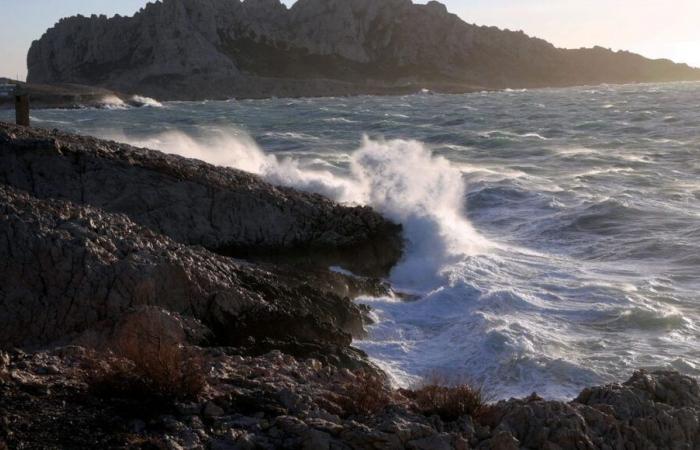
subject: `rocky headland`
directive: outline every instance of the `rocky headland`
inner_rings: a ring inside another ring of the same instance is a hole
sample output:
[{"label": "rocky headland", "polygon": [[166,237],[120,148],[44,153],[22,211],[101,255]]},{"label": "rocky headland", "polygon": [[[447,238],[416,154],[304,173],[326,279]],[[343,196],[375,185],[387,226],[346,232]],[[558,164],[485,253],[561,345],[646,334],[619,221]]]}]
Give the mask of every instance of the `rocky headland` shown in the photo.
[{"label": "rocky headland", "polygon": [[148,5],[132,17],[80,16],[63,19],[32,44],[28,55],[29,81],[33,83],[79,83],[167,100],[354,95],[359,94],[407,94],[425,89],[450,93],[489,89],[549,87],[607,83],[625,83],[700,80],[700,70],[666,60],[652,60],[627,52],[615,52],[600,47],[573,50],[556,48],[548,42],[517,32],[468,24],[435,0],[423,5],[407,0],[300,0],[289,9],[278,0],[167,0]]},{"label": "rocky headland", "polygon": [[[305,448],[310,449],[518,449],[700,448],[700,388],[696,380],[671,372],[638,372],[625,383],[587,389],[571,402],[548,401],[536,396],[489,404],[478,389],[447,379],[429,381],[410,390],[393,390],[384,374],[351,341],[364,335],[369,311],[351,300],[358,295],[397,295],[380,279],[402,256],[401,228],[367,208],[336,205],[325,198],[271,185],[252,174],[93,138],[0,123],[0,449],[50,448],[239,449]],[[351,268],[358,277],[329,271],[330,264]]]}]

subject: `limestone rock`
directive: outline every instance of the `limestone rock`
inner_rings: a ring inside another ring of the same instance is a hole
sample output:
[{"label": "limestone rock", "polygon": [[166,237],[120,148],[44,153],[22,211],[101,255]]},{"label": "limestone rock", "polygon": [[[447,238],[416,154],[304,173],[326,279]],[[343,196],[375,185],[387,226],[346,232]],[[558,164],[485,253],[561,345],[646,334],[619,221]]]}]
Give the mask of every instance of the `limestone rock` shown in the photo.
[{"label": "limestone rock", "polygon": [[400,226],[390,223],[369,208],[340,206],[321,196],[270,185],[258,177],[242,171],[213,166],[203,162],[92,138],[26,128],[0,123],[0,182],[26,191],[38,198],[62,199],[114,213],[124,213],[135,222],[186,245],[199,245],[226,255],[245,257],[264,255],[314,260],[324,267],[338,263],[357,273],[384,275],[400,258],[402,245]]},{"label": "limestone rock", "polygon": [[[312,346],[337,346],[341,355],[350,343],[348,331],[362,329],[362,311],[349,300],[298,282],[259,268],[208,252],[200,247],[188,247],[134,223],[127,217],[59,200],[39,200],[11,187],[0,186],[0,346],[47,344],[114,323],[124,323],[123,316],[135,308],[152,306],[198,319],[213,332],[215,341],[228,345],[250,345],[251,339],[287,342],[289,352],[305,342]],[[181,339],[189,330],[197,328],[171,315],[163,319],[164,327]],[[149,318],[162,317],[158,311],[146,309]]]},{"label": "limestone rock", "polygon": [[[521,446],[527,448],[580,448],[585,449],[612,448],[697,448],[700,444],[700,388],[697,381],[674,372],[637,372],[628,382],[586,389],[575,401],[568,403],[546,401],[536,397],[499,403],[495,408],[503,415],[492,422],[497,433],[504,433],[519,441]],[[507,440],[505,434],[500,440]]]},{"label": "limestone rock", "polygon": [[[501,402],[476,417],[445,423],[438,416],[424,417],[400,396],[387,407],[369,416],[347,415],[333,399],[333,394],[352,379],[352,372],[337,368],[320,368],[312,361],[273,352],[259,356],[235,356],[219,349],[192,349],[212,368],[207,387],[199,403],[176,405],[154,420],[142,421],[142,398],[98,398],[88,390],[81,376],[82,371],[104,355],[76,347],[66,347],[50,352],[29,353],[13,351],[6,366],[14,375],[0,384],[0,442],[6,441],[10,448],[39,448],[51,442],[62,448],[93,448],[97,445],[118,448],[134,448],[128,442],[156,442],[174,448],[292,448],[325,449],[473,449],[494,450],[537,449],[696,449],[700,443],[698,428],[697,381],[674,372],[637,373],[625,383],[587,389],[573,402],[546,401],[537,397]],[[51,364],[59,369],[56,374],[36,376],[41,369]],[[484,422],[477,434],[471,426],[457,426],[464,421]],[[283,403],[291,393],[297,399],[292,412]],[[334,416],[328,411],[339,409],[342,417]]]},{"label": "limestone rock", "polygon": [[517,32],[468,24],[434,0],[424,5],[405,0],[299,0],[288,10],[279,0],[168,0],[150,4],[132,17],[79,16],[63,19],[33,43],[28,55],[29,81],[36,83],[68,82],[102,86],[132,94],[140,94],[163,99],[201,99],[206,98],[307,96],[408,93],[425,88],[446,92],[461,92],[486,88],[553,86],[600,83],[683,80],[700,79],[700,70],[662,60],[652,61],[638,55],[599,48],[575,50],[558,49],[545,41]]}]

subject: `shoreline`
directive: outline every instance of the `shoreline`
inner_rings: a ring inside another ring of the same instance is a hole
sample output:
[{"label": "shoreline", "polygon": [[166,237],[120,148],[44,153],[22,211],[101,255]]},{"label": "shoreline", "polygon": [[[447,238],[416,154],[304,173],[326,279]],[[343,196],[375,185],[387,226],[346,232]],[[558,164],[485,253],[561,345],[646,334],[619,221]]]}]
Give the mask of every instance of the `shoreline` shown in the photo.
[{"label": "shoreline", "polygon": [[[550,90],[580,88],[598,88],[604,86],[651,86],[656,85],[700,83],[700,80],[680,80],[674,81],[619,83],[580,84],[523,87],[504,87],[494,88],[466,86],[462,89],[457,88],[444,90],[427,88],[430,84],[422,84],[408,87],[400,86],[394,89],[402,92],[392,92],[391,88],[384,92],[376,92],[372,90],[350,94],[291,95],[287,96],[259,95],[224,97],[204,97],[197,99],[184,99],[156,97],[152,98],[136,94],[117,93],[98,86],[68,85],[37,85],[46,90],[57,89],[73,86],[73,89],[86,90],[95,90],[100,92],[88,95],[87,103],[80,103],[85,101],[80,98],[86,95],[77,92],[63,95],[68,95],[68,99],[52,98],[57,94],[49,94],[49,99],[42,98],[40,93],[38,101],[33,99],[30,93],[31,109],[48,110],[113,109],[154,106],[158,107],[160,103],[186,103],[279,100],[322,99],[368,97],[398,97],[410,95],[463,95],[487,93],[504,93],[512,91],[527,91]],[[8,100],[4,101],[0,96],[0,111],[14,109],[14,103]],[[116,98],[122,103],[116,104],[105,101],[105,96],[111,96]],[[30,84],[24,84],[30,87],[30,92],[32,88]]]},{"label": "shoreline", "polygon": [[[0,448],[24,442],[84,448],[100,444],[150,448],[161,445],[171,448],[278,448],[452,448],[509,448],[584,445],[588,448],[628,443],[640,446],[699,445],[700,425],[687,417],[700,415],[700,388],[696,380],[673,372],[637,373],[626,383],[586,389],[572,402],[548,401],[536,396],[471,407],[427,407],[421,390],[390,390],[385,375],[351,341],[363,335],[369,311],[350,300],[359,294],[386,295],[392,289],[381,281],[381,273],[401,259],[402,245],[399,228],[368,208],[346,208],[318,196],[269,185],[252,174],[94,138],[0,123],[0,261],[0,299],[0,387],[0,407],[11,420],[0,428]],[[164,379],[154,376],[152,361],[160,361],[165,347],[178,369]],[[269,261],[260,249],[292,250],[297,256],[289,261]],[[327,268],[332,263],[369,276],[357,279]],[[154,335],[160,344],[150,353],[133,352],[134,342],[146,348]],[[172,386],[193,389],[192,398],[179,398]],[[444,381],[449,398],[467,394]],[[143,395],[144,381],[149,390],[164,389],[167,395]],[[366,267],[367,255],[381,262],[376,268]],[[357,258],[349,262],[342,249],[351,249]],[[197,376],[191,379],[186,367],[195,367]],[[357,247],[369,244],[358,259]]]}]

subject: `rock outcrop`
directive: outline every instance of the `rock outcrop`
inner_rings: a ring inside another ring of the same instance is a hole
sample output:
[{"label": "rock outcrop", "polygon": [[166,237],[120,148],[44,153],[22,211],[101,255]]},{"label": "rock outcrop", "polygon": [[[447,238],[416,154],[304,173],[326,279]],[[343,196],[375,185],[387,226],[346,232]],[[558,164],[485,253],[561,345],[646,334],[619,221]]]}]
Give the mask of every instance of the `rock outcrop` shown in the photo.
[{"label": "rock outcrop", "polygon": [[[218,349],[200,351],[209,369],[207,390],[197,401],[154,404],[144,410],[144,399],[98,395],[86,388],[85,376],[96,356],[83,348],[71,347],[28,355],[22,352],[0,353],[0,449],[4,443],[11,448],[96,448],[243,449],[460,449],[505,450],[516,449],[694,449],[700,447],[700,389],[696,381],[671,372],[637,373],[629,382],[589,389],[571,403],[545,401],[535,398],[502,402],[477,415],[448,420],[423,414],[410,399],[381,386],[365,386],[359,375],[310,359],[295,358],[276,351],[256,357],[234,355]],[[351,396],[364,387],[386,397],[372,414],[359,414],[350,407],[358,400]]]},{"label": "rock outcrop", "polygon": [[184,244],[203,246],[213,251],[231,256],[257,257],[303,261],[311,259],[317,263],[340,264],[357,273],[384,276],[400,257],[402,245],[400,227],[387,221],[369,208],[340,206],[321,196],[273,186],[254,175],[237,170],[212,166],[203,162],[92,138],[18,127],[0,123],[0,183],[27,191],[34,197],[45,199],[61,199],[115,213],[124,213],[135,222]]},{"label": "rock outcrop", "polygon": [[444,92],[466,92],[476,89],[521,88],[606,83],[655,82],[700,79],[700,70],[666,60],[649,60],[634,54],[598,48],[573,50],[558,49],[545,41],[516,32],[467,24],[436,1],[415,5],[409,0],[301,0],[288,10],[279,0],[167,0],[147,6],[132,17],[79,16],[61,20],[31,47],[28,55],[29,81],[37,83],[82,83],[164,99],[216,99],[236,97],[309,96],[410,93],[426,88]]},{"label": "rock outcrop", "polygon": [[[354,259],[345,259],[350,267],[368,257],[368,271],[386,271],[401,254],[400,228],[367,208],[339,206],[322,197],[274,187],[255,176],[157,152],[84,137],[0,124],[0,348],[43,346],[60,342],[83,342],[102,336],[141,308],[156,308],[194,322],[191,343],[233,346],[253,355],[275,348],[350,367],[367,365],[361,353],[350,348],[351,336],[362,336],[366,310],[350,300],[361,293],[380,295],[390,291],[379,279],[354,277],[328,271],[327,264],[342,261],[346,251],[352,251]],[[230,255],[246,256],[249,260],[233,259]]]},{"label": "rock outcrop", "polygon": [[360,353],[350,351],[351,333],[361,337],[363,330],[363,310],[347,298],[317,287],[313,278],[296,278],[208,252],[200,247],[188,247],[136,224],[127,217],[59,200],[40,200],[7,186],[0,186],[0,348],[38,346],[84,338],[86,333],[97,333],[114,325],[135,308],[153,306],[194,318],[210,331],[209,344],[249,347],[254,351],[263,351],[273,343],[292,349],[328,350],[321,359],[347,357],[347,364]]}]

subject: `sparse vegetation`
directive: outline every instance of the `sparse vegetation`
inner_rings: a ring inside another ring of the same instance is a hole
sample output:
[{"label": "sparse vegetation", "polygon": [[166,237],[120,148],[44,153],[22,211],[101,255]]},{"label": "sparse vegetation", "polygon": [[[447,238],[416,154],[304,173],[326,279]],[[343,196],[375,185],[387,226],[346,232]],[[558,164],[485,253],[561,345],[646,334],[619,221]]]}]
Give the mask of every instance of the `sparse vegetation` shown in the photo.
[{"label": "sparse vegetation", "polygon": [[337,402],[347,416],[358,415],[368,415],[375,414],[381,411],[391,404],[394,399],[392,390],[388,387],[385,379],[380,375],[368,370],[359,370],[354,375],[354,379],[343,384],[342,388],[342,392]]},{"label": "sparse vegetation", "polygon": [[94,391],[103,395],[122,397],[156,397],[187,400],[196,398],[204,389],[206,382],[203,360],[194,351],[167,337],[167,333],[160,333],[157,324],[144,325],[140,324],[114,341],[110,349],[115,356],[106,358],[88,370],[88,383]]},{"label": "sparse vegetation", "polygon": [[463,380],[450,380],[449,378],[436,373],[426,377],[422,383],[412,390],[405,390],[401,392],[414,401],[416,408],[424,415],[438,415],[443,421],[452,421],[467,415],[476,417],[484,413],[488,408],[483,389],[475,386]]}]

